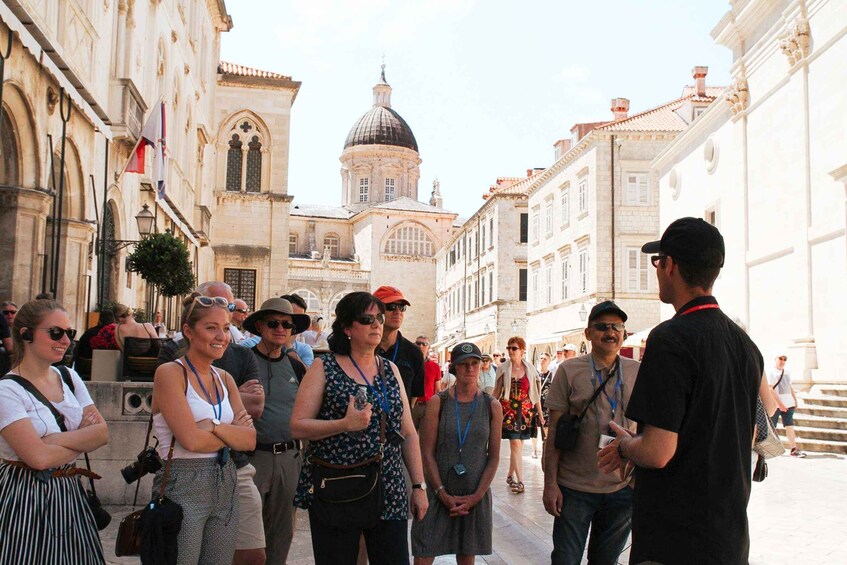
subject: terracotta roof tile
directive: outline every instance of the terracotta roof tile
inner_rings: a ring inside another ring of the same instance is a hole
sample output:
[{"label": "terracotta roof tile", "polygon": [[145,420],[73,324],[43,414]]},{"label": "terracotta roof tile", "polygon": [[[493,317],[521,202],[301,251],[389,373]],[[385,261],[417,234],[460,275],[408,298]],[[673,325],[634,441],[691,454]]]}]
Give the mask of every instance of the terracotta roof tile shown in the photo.
[{"label": "terracotta roof tile", "polygon": [[688,86],[683,89],[683,96],[677,99],[646,111],[632,115],[625,119],[608,123],[595,129],[601,131],[682,131],[689,126],[676,111],[686,101],[711,103],[723,93],[725,87],[707,87],[705,96],[696,96],[693,86]]},{"label": "terracotta roof tile", "polygon": [[229,74],[238,76],[291,81],[291,77],[277,73],[271,72],[223,61],[219,61],[217,72],[223,74]]}]

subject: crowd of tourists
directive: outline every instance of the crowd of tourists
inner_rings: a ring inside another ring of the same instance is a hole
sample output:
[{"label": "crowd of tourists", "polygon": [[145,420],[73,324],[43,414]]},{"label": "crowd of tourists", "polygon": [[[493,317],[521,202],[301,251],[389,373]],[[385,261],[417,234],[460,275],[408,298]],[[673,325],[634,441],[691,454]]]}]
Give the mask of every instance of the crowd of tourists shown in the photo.
[{"label": "crowd of tourists", "polygon": [[[410,303],[396,286],[348,294],[338,302],[330,329],[306,314],[306,303],[296,293],[267,300],[253,313],[223,282],[205,282],[182,302],[179,331],[161,347],[154,382],[150,428],[157,444],[140,455],[136,473],[155,472],[150,504],[142,511],[138,527],[118,534],[135,535],[143,563],[216,564],[286,564],[294,533],[296,511],[306,511],[316,564],[405,564],[426,565],[441,555],[454,555],[460,565],[492,552],[492,484],[499,465],[501,440],[509,440],[508,489],[517,496],[524,493],[523,442],[530,439],[544,471],[543,508],[554,517],[552,563],[579,565],[586,551],[590,564],[615,565],[631,535],[630,563],[746,564],[749,546],[746,509],[750,493],[757,404],[790,427],[796,400],[783,354],[768,372],[757,346],[720,308],[711,290],[725,259],[724,241],[717,229],[700,219],[684,218],[670,224],[660,240],[642,246],[656,270],[660,300],[675,307],[676,315],[651,331],[641,363],[621,355],[628,314],[609,300],[592,307],[584,333],[587,354],[567,343],[531,364],[523,337],[509,337],[504,352],[483,353],[473,342],[458,343],[441,368],[426,335],[410,340],[400,332]],[[77,372],[61,363],[76,333],[62,304],[44,297],[21,305],[4,302],[0,337],[13,358],[0,386],[0,563],[105,563],[105,553],[98,535],[103,510],[81,481],[99,478],[90,468],[77,465],[78,458],[109,443],[108,428]],[[111,339],[118,349],[128,337],[156,339],[165,334],[160,317],[151,324],[135,322],[130,308],[120,305],[76,346],[86,351]]]}]

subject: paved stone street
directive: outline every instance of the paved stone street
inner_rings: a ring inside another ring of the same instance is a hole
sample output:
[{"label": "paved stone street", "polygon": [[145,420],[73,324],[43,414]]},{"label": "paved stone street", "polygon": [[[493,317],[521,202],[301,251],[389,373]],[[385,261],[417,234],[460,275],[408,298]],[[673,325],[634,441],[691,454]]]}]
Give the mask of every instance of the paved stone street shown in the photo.
[{"label": "paved stone street", "polygon": [[[844,547],[844,527],[840,517],[847,506],[847,457],[827,454],[809,454],[806,459],[792,459],[788,455],[770,461],[768,478],[763,484],[755,483],[749,509],[751,536],[750,565],[813,564],[830,564],[847,561],[847,551]],[[494,502],[494,555],[476,559],[477,563],[500,564],[548,563],[551,546],[552,518],[544,512],[541,500],[543,483],[540,460],[531,459],[531,442],[525,442],[524,460],[526,492],[522,495],[512,495],[504,482],[508,467],[508,446],[503,442],[501,465],[493,486]],[[298,511],[298,527],[289,561],[291,565],[313,564],[306,513]],[[123,564],[138,563],[138,559],[114,558],[114,538],[120,518],[132,509],[112,507],[113,523],[104,533],[104,546],[110,563]],[[455,559],[446,557],[435,560],[437,565],[455,563]],[[628,563],[628,553],[624,553],[619,562]]]}]

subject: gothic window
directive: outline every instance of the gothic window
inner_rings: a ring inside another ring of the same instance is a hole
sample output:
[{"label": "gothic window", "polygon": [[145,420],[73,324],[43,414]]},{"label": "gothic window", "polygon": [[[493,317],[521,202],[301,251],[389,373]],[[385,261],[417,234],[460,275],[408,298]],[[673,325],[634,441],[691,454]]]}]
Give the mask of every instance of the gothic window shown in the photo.
[{"label": "gothic window", "polygon": [[324,249],[329,248],[330,256],[332,258],[338,258],[340,251],[340,240],[339,236],[333,233],[329,233],[324,238]]},{"label": "gothic window", "polygon": [[395,185],[395,178],[385,178],[384,195],[384,200],[387,202],[395,200],[396,196]]},{"label": "gothic window", "polygon": [[247,192],[259,192],[261,187],[261,175],[262,157],[261,150],[262,144],[257,136],[253,136],[248,146],[246,170],[246,174],[245,187]]},{"label": "gothic window", "polygon": [[229,144],[229,149],[227,153],[226,191],[240,191],[241,185],[242,159],[242,148],[243,144],[237,134],[233,134]]},{"label": "gothic window", "polygon": [[359,178],[359,187],[358,202],[369,202],[369,178]]},{"label": "gothic window", "polygon": [[386,242],[384,250],[385,254],[412,256],[425,257],[429,257],[433,256],[434,250],[434,244],[424,229],[414,225],[405,225],[397,228],[391,233]]},{"label": "gothic window", "polygon": [[2,155],[0,155],[0,183],[7,186],[16,186],[20,184],[19,176],[18,155],[18,151],[14,127],[9,115],[5,109],[2,109],[2,137],[0,137],[0,151],[2,151]]},{"label": "gothic window", "polygon": [[232,289],[234,296],[246,302],[251,311],[255,309],[256,286],[256,270],[252,269],[236,269],[224,268],[224,280]]}]

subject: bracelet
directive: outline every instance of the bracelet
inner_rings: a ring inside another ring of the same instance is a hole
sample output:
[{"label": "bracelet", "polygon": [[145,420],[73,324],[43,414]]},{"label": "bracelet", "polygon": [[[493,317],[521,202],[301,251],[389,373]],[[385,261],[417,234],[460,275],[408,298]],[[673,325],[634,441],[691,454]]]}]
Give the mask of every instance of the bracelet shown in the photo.
[{"label": "bracelet", "polygon": [[437,488],[435,489],[434,494],[437,496],[440,491],[445,490],[446,490],[444,485],[442,484]]}]

